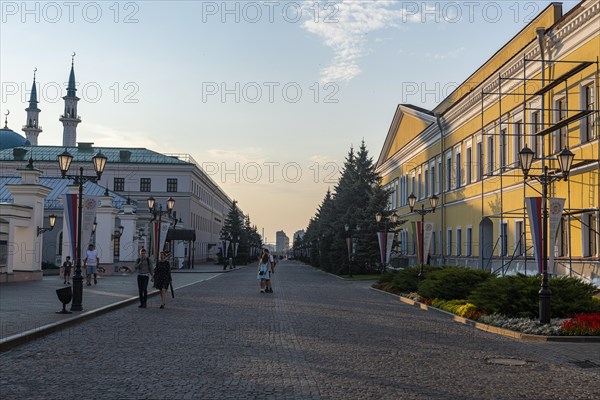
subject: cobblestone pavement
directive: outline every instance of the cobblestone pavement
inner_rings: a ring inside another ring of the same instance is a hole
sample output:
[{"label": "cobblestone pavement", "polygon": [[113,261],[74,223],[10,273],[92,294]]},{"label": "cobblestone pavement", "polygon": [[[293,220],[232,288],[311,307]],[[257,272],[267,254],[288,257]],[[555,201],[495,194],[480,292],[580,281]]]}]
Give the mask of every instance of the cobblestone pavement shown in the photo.
[{"label": "cobblestone pavement", "polygon": [[[423,311],[399,302],[395,297],[369,289],[369,282],[348,282],[295,262],[280,263],[273,284],[274,294],[259,294],[254,267],[245,268],[178,290],[176,300],[169,299],[166,309],[159,309],[158,297],[151,298],[148,309],[128,306],[0,354],[0,399],[453,399],[600,399],[600,368],[579,368],[571,363],[580,354],[591,360],[600,360],[600,344],[558,344],[521,342],[479,331],[454,322],[441,313]],[[493,359],[523,360],[525,365],[518,366],[489,363]],[[578,345],[575,351],[566,350],[564,346]]]}]

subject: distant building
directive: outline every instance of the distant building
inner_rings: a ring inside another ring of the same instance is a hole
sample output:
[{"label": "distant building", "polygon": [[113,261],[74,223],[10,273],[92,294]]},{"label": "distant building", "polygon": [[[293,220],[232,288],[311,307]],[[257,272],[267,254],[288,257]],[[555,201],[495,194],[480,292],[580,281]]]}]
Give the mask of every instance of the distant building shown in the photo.
[{"label": "distant building", "polygon": [[278,255],[282,255],[282,256],[286,254],[289,248],[289,239],[287,235],[286,235],[284,231],[277,231],[276,234],[276,254]]},{"label": "distant building", "polygon": [[302,238],[304,237],[305,233],[305,231],[303,230],[299,230],[295,232],[293,236],[293,242],[295,242],[297,238],[303,239]]}]

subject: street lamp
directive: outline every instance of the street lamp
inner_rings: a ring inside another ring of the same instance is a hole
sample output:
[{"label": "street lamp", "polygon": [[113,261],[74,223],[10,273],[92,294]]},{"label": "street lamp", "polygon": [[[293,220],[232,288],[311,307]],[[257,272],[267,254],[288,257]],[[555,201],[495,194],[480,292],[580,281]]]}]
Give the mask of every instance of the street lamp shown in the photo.
[{"label": "street lamp", "polygon": [[45,232],[53,230],[56,220],[56,216],[53,214],[49,216],[49,219],[50,227],[37,227],[37,236],[44,233]]},{"label": "street lamp", "polygon": [[408,198],[408,202],[411,212],[415,212],[421,216],[420,243],[420,253],[422,257],[418,278],[420,280],[424,279],[424,265],[426,262],[427,258],[424,252],[424,218],[426,214],[430,213],[434,213],[438,203],[438,198],[435,194],[429,198],[431,208],[425,209],[425,206],[422,202],[421,209],[413,210],[417,199],[413,192]]},{"label": "street lamp", "polygon": [[[383,261],[383,265],[382,272],[386,272],[386,267],[388,260],[386,259],[387,253],[387,247],[388,225],[388,221],[391,222],[391,227],[395,226],[398,222],[398,216],[395,212],[388,218],[384,218],[383,214],[378,212],[375,216],[376,221],[378,225],[378,228],[382,220],[384,221],[384,233],[382,241],[383,247],[382,257]],[[402,223],[406,221],[402,221]]]},{"label": "street lamp", "polygon": [[548,282],[548,261],[547,257],[548,233],[548,216],[547,199],[548,185],[555,181],[564,180],[566,181],[570,172],[574,158],[574,154],[569,150],[565,148],[558,154],[559,174],[549,175],[547,164],[542,166],[542,175],[532,175],[529,173],[531,168],[534,156],[534,152],[526,146],[519,153],[519,160],[524,176],[525,181],[530,178],[539,182],[542,187],[542,239],[541,246],[542,268],[542,281],[539,293],[539,313],[540,323],[545,324],[550,323],[550,303],[551,293]]},{"label": "street lamp", "polygon": [[[158,235],[158,239],[155,238],[155,244],[157,241],[160,247],[160,234],[162,218],[163,213],[170,216],[175,204],[175,200],[171,197],[166,200],[167,210],[163,212],[162,207],[162,203],[159,203],[157,210],[156,205],[156,200],[151,196],[147,199],[147,203],[149,211],[153,216],[152,222],[158,217],[158,228],[159,232]],[[154,248],[154,255],[157,256],[158,249]]]},{"label": "street lamp", "polygon": [[59,169],[60,169],[62,178],[73,179],[74,184],[78,185],[78,203],[77,226],[76,255],[76,263],[75,274],[73,278],[73,298],[71,311],[82,311],[83,278],[81,274],[81,242],[82,220],[82,210],[83,186],[85,182],[90,181],[95,183],[100,179],[106,165],[107,159],[100,151],[93,156],[92,160],[96,174],[96,176],[83,176],[83,166],[79,166],[79,175],[68,175],[67,173],[73,160],[73,156],[66,150],[58,156]]}]

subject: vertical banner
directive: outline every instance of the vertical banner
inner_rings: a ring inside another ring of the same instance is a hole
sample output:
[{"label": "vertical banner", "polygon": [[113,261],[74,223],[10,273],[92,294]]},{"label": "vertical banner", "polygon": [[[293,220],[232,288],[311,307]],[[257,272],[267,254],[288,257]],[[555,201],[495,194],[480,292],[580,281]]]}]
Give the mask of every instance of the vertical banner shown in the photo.
[{"label": "vertical banner", "polygon": [[157,254],[164,249],[164,245],[166,241],[167,234],[170,226],[170,222],[163,222],[161,221],[160,231],[159,242],[158,250]]},{"label": "vertical banner", "polygon": [[[85,196],[82,202],[82,248],[83,255],[87,247],[90,242],[93,228],[93,224],[96,218],[96,212],[100,202],[99,196]],[[97,249],[100,251],[103,249]]]},{"label": "vertical banner", "polygon": [[351,237],[347,237],[346,239],[347,245],[348,255],[348,259],[351,259],[351,255],[353,254],[352,245],[352,239]]},{"label": "vertical banner", "polygon": [[386,264],[390,264],[391,258],[391,250],[392,250],[395,233],[396,232],[389,232],[387,233],[386,244]]},{"label": "vertical banner", "polygon": [[[418,241],[420,236],[417,231],[417,223],[416,221],[411,221],[412,233],[412,240],[413,246],[416,246],[416,250],[415,248],[413,254],[418,254],[419,251],[420,253],[420,246],[418,245]],[[420,255],[418,255],[419,259],[420,261]],[[418,222],[419,225],[421,223],[419,222]]]},{"label": "vertical banner", "polygon": [[230,242],[229,240],[225,240],[225,250],[224,255],[227,260],[228,257],[228,251]]},{"label": "vertical banner", "polygon": [[233,246],[233,256],[234,258],[237,257],[238,248],[239,244],[238,242],[235,242]]},{"label": "vertical banner", "polygon": [[417,245],[417,251],[419,262],[420,264],[424,264],[424,258],[422,252],[421,240],[422,238],[421,231],[423,227],[422,226],[421,221],[416,221],[413,226],[415,229],[414,235],[416,236],[415,241]]},{"label": "vertical banner", "polygon": [[526,197],[525,201],[533,243],[535,257],[538,268],[538,272],[542,274],[542,256],[541,252],[542,248],[542,222],[541,209],[542,197]]},{"label": "vertical banner", "polygon": [[221,254],[223,258],[226,258],[226,251],[225,240],[221,240],[220,242],[221,250]]},{"label": "vertical banner", "polygon": [[434,231],[434,223],[432,222],[426,222],[424,225],[424,253],[425,255],[423,264],[426,264],[428,260],[428,256],[430,252],[430,248]]},{"label": "vertical banner", "polygon": [[77,200],[78,194],[65,194],[63,199],[64,213],[64,225],[63,230],[67,230],[68,232],[71,243],[70,244],[70,255],[74,263],[77,261],[75,255],[77,232]]},{"label": "vertical banner", "polygon": [[555,246],[558,236],[559,228],[561,221],[565,203],[565,199],[561,198],[549,198],[549,221],[550,229],[549,234],[550,250],[548,268],[548,274],[554,274],[554,268]]},{"label": "vertical banner", "polygon": [[377,232],[378,242],[379,243],[380,257],[381,263],[384,264],[384,257],[385,241],[384,232]]}]

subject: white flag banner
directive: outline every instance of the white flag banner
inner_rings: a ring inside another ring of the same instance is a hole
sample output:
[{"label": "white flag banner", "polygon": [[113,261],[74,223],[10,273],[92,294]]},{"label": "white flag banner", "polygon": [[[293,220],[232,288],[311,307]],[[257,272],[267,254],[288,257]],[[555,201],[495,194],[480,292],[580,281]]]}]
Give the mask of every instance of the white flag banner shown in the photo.
[{"label": "white flag banner", "polygon": [[560,223],[561,223],[562,215],[564,209],[565,199],[563,198],[548,198],[549,206],[549,210],[548,208],[549,216],[550,230],[549,234],[550,250],[548,268],[548,274],[554,274],[554,268],[555,246],[557,241]]},{"label": "white flag banner", "polygon": [[81,230],[82,238],[82,259],[85,259],[85,253],[90,242],[92,234],[93,226],[96,216],[96,212],[98,207],[100,203],[100,196],[84,196],[82,202],[82,232]]},{"label": "white flag banner", "polygon": [[391,251],[392,249],[395,232],[389,232],[387,233],[386,246],[386,264],[390,264],[391,258],[390,260],[391,255]]},{"label": "white flag banner", "polygon": [[426,264],[430,250],[430,247],[433,235],[434,229],[434,223],[432,222],[426,222],[424,225],[424,247],[423,264]]},{"label": "white flag banner", "polygon": [[164,245],[166,241],[167,234],[170,226],[170,222],[165,222],[161,221],[160,231],[159,240],[159,246],[158,250],[159,252],[163,250],[164,249]]}]

